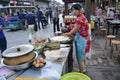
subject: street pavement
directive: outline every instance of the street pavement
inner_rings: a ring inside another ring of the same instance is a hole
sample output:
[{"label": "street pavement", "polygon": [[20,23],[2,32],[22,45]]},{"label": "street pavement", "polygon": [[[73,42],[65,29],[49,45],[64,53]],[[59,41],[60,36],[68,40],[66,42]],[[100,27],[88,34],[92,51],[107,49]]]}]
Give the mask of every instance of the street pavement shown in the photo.
[{"label": "street pavement", "polygon": [[[119,63],[115,63],[112,61],[114,60],[109,58],[110,48],[108,44],[107,49],[104,49],[105,39],[102,37],[98,38],[98,36],[95,40],[95,41],[92,42],[92,48],[91,55],[92,53],[91,59],[88,59],[87,62],[87,67],[86,65],[87,71],[86,73],[89,77],[90,75],[91,80],[120,80],[120,65]],[[74,59],[74,67],[73,71],[79,71],[77,62],[75,58]],[[114,51],[114,56],[116,52],[117,51]]]},{"label": "street pavement", "polygon": [[[104,50],[104,47],[105,39],[101,37],[100,38],[96,38],[95,41],[92,42],[92,48],[91,55],[92,53],[91,59],[88,59],[86,69],[87,67],[87,71],[86,73],[89,77],[90,75],[91,80],[120,80],[120,64],[116,63],[117,64],[113,63],[113,60],[109,59],[109,56],[110,48],[108,45],[106,50]],[[28,30],[24,31],[23,30],[13,31],[9,31],[5,29],[4,32],[6,36],[7,40],[7,47],[9,48],[13,46],[24,44],[29,44],[28,40],[29,38],[28,34]],[[53,27],[54,26],[50,25],[45,29],[41,30],[38,30],[37,34],[37,38],[49,38],[54,36],[53,31]],[[75,49],[73,53],[74,62],[74,66],[73,71],[77,71],[78,72],[79,70],[75,54]],[[62,22],[62,19],[59,20]]]},{"label": "street pavement", "polygon": [[[6,36],[7,40],[7,47],[10,48],[10,47],[22,44],[29,44],[28,40],[29,42],[29,35],[28,28],[26,31],[20,30],[15,31],[11,31],[5,30],[4,32]],[[46,29],[40,30],[38,30],[37,34],[37,38],[48,38],[54,36],[53,32],[52,25],[49,25]]]}]

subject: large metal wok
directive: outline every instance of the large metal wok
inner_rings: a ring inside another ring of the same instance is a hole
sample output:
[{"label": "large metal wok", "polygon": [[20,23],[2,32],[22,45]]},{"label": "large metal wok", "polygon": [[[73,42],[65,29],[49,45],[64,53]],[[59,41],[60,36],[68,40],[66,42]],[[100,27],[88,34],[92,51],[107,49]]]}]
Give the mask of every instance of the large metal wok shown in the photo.
[{"label": "large metal wok", "polygon": [[30,66],[30,65],[33,61],[38,55],[37,52],[32,51],[34,50],[34,46],[33,46],[29,44],[24,44],[22,45],[16,46],[8,49],[6,50],[2,53],[3,59],[1,61],[2,64],[6,66],[11,67],[15,70],[19,70],[24,69]]}]

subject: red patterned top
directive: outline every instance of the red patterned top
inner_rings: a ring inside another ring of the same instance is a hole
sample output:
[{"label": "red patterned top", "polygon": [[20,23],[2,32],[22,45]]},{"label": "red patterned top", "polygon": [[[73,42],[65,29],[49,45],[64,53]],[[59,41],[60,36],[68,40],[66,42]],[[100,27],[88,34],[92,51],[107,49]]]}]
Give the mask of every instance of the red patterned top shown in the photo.
[{"label": "red patterned top", "polygon": [[79,34],[84,38],[88,40],[87,41],[86,53],[89,52],[90,48],[91,41],[89,37],[89,24],[86,18],[83,14],[81,14],[77,17],[76,21],[76,25],[80,25],[81,26],[79,30]]}]

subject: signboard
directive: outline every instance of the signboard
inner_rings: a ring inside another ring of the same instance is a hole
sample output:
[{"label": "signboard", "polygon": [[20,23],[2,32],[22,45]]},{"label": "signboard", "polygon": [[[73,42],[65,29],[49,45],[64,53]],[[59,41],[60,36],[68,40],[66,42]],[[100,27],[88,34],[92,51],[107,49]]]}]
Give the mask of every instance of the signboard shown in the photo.
[{"label": "signboard", "polygon": [[11,0],[0,0],[0,2],[9,2]]},{"label": "signboard", "polygon": [[29,2],[33,2],[35,0],[16,0],[18,1]]},{"label": "signboard", "polygon": [[120,2],[117,0],[116,0],[116,2]]}]

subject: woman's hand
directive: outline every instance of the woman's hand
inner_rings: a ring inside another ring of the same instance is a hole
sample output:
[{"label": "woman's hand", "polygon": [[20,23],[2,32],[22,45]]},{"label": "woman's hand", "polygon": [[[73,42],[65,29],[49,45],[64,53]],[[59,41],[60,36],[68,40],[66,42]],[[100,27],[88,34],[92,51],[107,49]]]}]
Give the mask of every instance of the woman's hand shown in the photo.
[{"label": "woman's hand", "polygon": [[62,36],[70,36],[70,34],[69,33],[66,33],[62,34]]},{"label": "woman's hand", "polygon": [[2,30],[2,26],[0,26],[0,32]]}]

